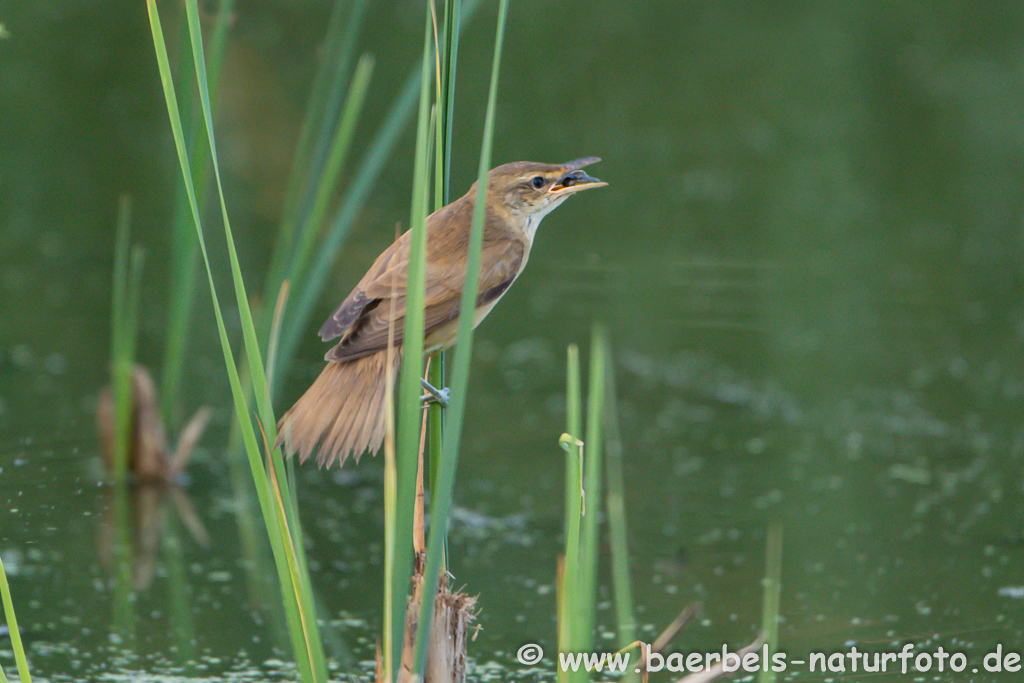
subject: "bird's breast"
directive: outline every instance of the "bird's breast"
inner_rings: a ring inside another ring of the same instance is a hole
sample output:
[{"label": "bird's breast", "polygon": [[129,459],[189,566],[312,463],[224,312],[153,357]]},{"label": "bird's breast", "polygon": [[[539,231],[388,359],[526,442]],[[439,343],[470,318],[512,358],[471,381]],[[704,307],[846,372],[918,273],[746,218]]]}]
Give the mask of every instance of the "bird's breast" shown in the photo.
[{"label": "bird's breast", "polygon": [[[458,317],[429,332],[424,339],[424,354],[428,355],[437,351],[449,348],[457,342],[459,318]],[[505,292],[503,292],[495,298],[476,308],[473,315],[473,324],[474,330],[490,312],[497,303],[503,297]]]}]

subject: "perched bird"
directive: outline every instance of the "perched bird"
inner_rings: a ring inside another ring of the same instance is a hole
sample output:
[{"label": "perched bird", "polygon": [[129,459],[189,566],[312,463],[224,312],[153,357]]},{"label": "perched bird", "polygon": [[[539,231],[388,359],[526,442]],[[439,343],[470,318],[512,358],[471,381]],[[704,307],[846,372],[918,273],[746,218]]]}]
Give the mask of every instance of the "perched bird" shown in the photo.
[{"label": "perched bird", "polygon": [[[393,380],[400,364],[406,309],[407,280],[410,254],[410,232],[406,232],[379,256],[355,288],[318,332],[323,341],[341,338],[326,355],[327,366],[311,386],[278,423],[278,443],[305,461],[319,444],[317,461],[320,467],[379,449],[385,434],[385,398],[388,376]],[[525,267],[539,222],[570,196],[582,190],[607,185],[580,170],[600,159],[589,157],[563,164],[516,162],[494,168],[487,175],[486,208],[474,327],[486,316]],[[465,195],[428,216],[426,224],[425,321],[424,353],[430,354],[455,344],[477,186],[476,182]],[[388,357],[389,327],[393,330],[393,349]]]}]

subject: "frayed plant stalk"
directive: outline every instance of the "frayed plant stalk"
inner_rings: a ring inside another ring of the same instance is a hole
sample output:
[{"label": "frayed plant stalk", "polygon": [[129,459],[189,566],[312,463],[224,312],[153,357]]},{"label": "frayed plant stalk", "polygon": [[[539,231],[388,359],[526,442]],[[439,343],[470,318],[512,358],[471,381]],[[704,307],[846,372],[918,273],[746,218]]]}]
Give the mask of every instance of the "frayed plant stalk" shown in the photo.
[{"label": "frayed plant stalk", "polygon": [[[127,433],[127,470],[138,482],[170,482],[175,480],[186,467],[210,417],[210,409],[201,407],[193,416],[178,439],[177,446],[173,453],[169,453],[162,416],[155,383],[147,370],[138,364],[131,367]],[[96,413],[102,455],[108,473],[115,473],[118,444],[118,424],[114,386],[108,385],[99,391]]]},{"label": "frayed plant stalk", "polygon": [[[470,626],[476,619],[476,598],[459,591],[452,591],[449,586],[447,573],[443,571],[438,580],[438,587],[435,595],[427,649],[424,683],[464,683],[466,676],[467,647]],[[401,664],[398,679],[398,683],[419,683],[420,679],[414,670],[415,648],[424,590],[426,556],[423,552],[416,554],[415,571],[412,578],[413,589],[407,605]],[[384,679],[378,675],[377,683],[384,683]]]}]

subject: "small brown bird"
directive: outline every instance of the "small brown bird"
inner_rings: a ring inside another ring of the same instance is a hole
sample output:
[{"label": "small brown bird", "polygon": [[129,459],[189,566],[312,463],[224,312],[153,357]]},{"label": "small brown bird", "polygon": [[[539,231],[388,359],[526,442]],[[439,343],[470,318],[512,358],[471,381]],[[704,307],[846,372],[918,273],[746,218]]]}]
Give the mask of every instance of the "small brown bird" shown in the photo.
[{"label": "small brown bird", "polygon": [[[377,452],[385,435],[385,396],[388,377],[394,378],[400,364],[406,309],[406,295],[411,233],[406,232],[380,255],[363,278],[318,332],[323,341],[341,339],[325,356],[328,364],[311,386],[279,422],[277,445],[284,444],[287,453],[297,452],[304,462],[319,444],[317,461],[320,467],[343,462],[351,452],[357,459],[365,451]],[[526,264],[537,228],[543,217],[578,191],[607,185],[579,169],[600,160],[592,156],[560,165],[529,162],[507,163],[488,172],[486,209],[474,326],[478,325],[521,273]],[[465,195],[428,216],[426,224],[425,325],[424,352],[430,354],[455,344],[477,183]],[[393,328],[394,349],[388,359],[389,327]]]}]

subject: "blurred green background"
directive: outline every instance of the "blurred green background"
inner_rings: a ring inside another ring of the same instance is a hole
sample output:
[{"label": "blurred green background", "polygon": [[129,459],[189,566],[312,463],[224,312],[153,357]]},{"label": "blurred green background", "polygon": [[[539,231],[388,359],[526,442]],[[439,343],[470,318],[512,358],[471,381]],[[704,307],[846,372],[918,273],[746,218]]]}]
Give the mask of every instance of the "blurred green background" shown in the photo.
[{"label": "blurred green background", "polygon": [[[1022,282],[1024,6],[959,2],[566,3],[519,0],[512,3],[500,84],[494,162],[603,157],[590,171],[611,186],[572,201],[544,221],[524,275],[478,331],[452,535],[453,574],[480,598],[482,632],[470,646],[474,680],[518,678],[515,649],[529,641],[555,651],[553,570],[560,545],[565,344],[587,342],[592,321],[606,321],[613,344],[623,428],[634,584],[648,641],[693,599],[703,603],[698,624],[685,628],[675,648],[705,652],[749,642],[760,625],[765,529],[775,519],[785,528],[780,646],[794,660],[813,650],[893,651],[903,644],[965,652],[973,669],[996,644],[1023,651],[1021,524],[1024,388]],[[208,676],[287,677],[290,653],[271,603],[277,597],[263,570],[244,560],[245,527],[258,513],[234,493],[225,447],[231,408],[206,285],[199,281],[183,410],[210,404],[215,415],[185,489],[213,541],[204,549],[184,528],[174,503],[159,509],[151,582],[131,599],[137,626],[126,635],[114,627],[115,601],[103,534],[109,507],[98,464],[93,403],[108,374],[110,288],[118,195],[134,198],[133,241],[147,248],[139,357],[148,367],[161,367],[170,218],[179,177],[143,3],[86,2],[0,3],[0,544],[36,675],[43,679],[84,680],[138,674],[193,680]],[[216,130],[232,222],[251,291],[261,287],[301,118],[330,7],[328,1],[239,2],[231,27]],[[339,470],[300,469],[300,502],[336,673],[366,670],[380,626],[381,517],[379,460]],[[411,126],[348,241],[277,407],[285,409],[322,367],[316,329],[410,215]],[[421,51],[422,4],[375,2],[359,44],[378,64],[356,146],[361,152]],[[455,197],[467,189],[476,169],[496,8],[485,0],[460,44],[452,184]],[[795,665],[785,676],[796,681],[827,678]],[[161,4],[172,37],[179,3]]]}]

